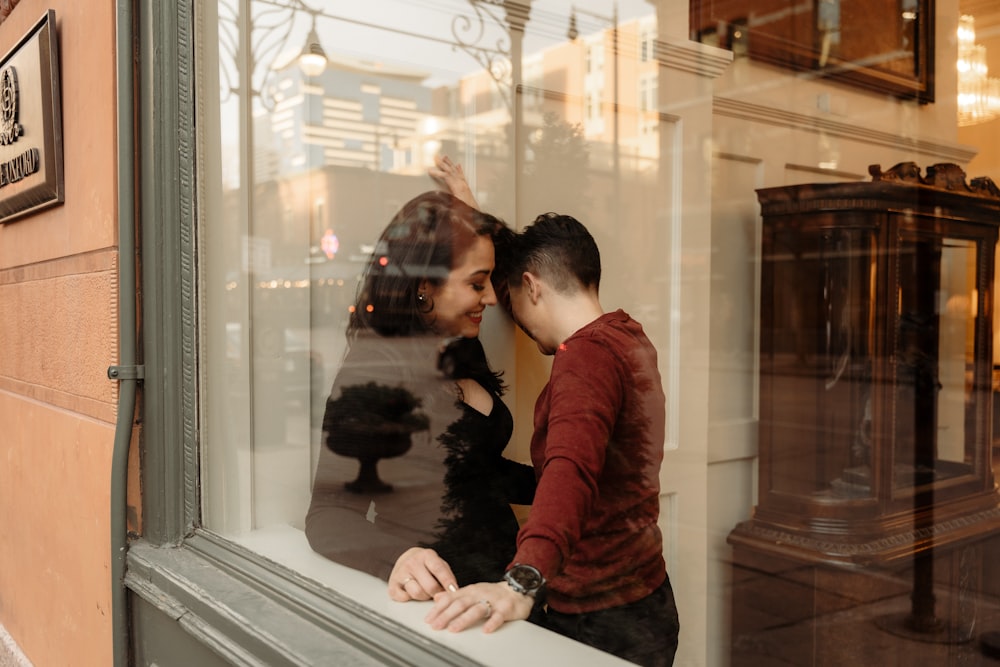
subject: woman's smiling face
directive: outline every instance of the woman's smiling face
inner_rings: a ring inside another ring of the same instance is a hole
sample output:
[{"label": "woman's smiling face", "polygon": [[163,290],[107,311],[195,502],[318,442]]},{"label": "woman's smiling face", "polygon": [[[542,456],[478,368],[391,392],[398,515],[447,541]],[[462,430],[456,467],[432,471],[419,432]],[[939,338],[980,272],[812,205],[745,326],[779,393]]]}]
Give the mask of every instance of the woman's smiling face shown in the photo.
[{"label": "woman's smiling face", "polygon": [[448,337],[475,337],[479,334],[483,313],[487,306],[497,304],[497,298],[490,280],[495,261],[494,246],[489,236],[478,236],[460,260],[459,264],[451,269],[446,280],[438,285],[427,284],[424,289],[427,300],[433,302],[433,308],[425,316],[435,332]]}]

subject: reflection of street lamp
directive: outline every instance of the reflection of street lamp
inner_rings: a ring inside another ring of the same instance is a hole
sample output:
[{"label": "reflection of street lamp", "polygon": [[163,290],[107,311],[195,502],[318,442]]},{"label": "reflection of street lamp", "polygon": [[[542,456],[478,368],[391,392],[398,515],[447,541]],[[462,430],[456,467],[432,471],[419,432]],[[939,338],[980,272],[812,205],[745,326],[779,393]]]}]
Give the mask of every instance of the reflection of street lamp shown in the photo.
[{"label": "reflection of street lamp", "polygon": [[[234,93],[245,99],[256,98],[268,109],[273,109],[274,100],[267,92],[267,82],[272,72],[289,64],[274,62],[286,52],[299,23],[296,18],[304,14],[311,19],[311,26],[302,49],[292,62],[298,63],[305,77],[315,77],[322,73],[328,65],[328,59],[319,39],[316,27],[318,17],[325,16],[322,9],[313,8],[303,0],[238,0],[232,4],[220,3],[219,34],[220,55],[224,53],[229,59],[220,59],[220,69],[222,102]],[[232,12],[224,15],[223,10]]]},{"label": "reflection of street lamp", "polygon": [[[316,13],[313,13],[311,27],[302,50],[297,59],[300,70],[312,89],[313,79],[324,72],[328,64],[328,58],[320,42],[316,27]],[[304,122],[307,120],[311,122],[315,107],[308,95],[303,95],[303,110]],[[314,151],[308,147],[304,150],[311,158]],[[309,176],[309,187],[312,188],[312,176]],[[306,165],[311,168],[312,164]]]},{"label": "reflection of street lamp", "polygon": [[315,24],[315,15],[313,15],[313,23],[302,52],[299,57],[298,63],[304,74],[308,77],[316,77],[323,73],[328,63],[326,54],[320,43]]},{"label": "reflection of street lamp", "polygon": [[580,36],[577,28],[576,13],[580,12],[607,23],[612,27],[613,39],[613,165],[615,200],[616,208],[620,201],[620,162],[619,129],[619,37],[618,4],[616,0],[613,6],[613,14],[609,17],[582,9],[572,8],[567,36],[573,42]]}]

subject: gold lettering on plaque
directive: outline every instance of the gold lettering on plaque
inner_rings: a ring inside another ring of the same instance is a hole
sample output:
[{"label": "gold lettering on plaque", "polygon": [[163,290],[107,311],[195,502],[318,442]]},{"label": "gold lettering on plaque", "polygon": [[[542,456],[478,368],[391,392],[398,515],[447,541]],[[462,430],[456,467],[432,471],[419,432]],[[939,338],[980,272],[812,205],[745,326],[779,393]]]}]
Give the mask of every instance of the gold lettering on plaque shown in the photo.
[{"label": "gold lettering on plaque", "polygon": [[39,169],[40,154],[37,148],[32,148],[20,154],[9,160],[0,163],[0,187],[6,186],[7,184],[16,182],[38,171]]},{"label": "gold lettering on plaque", "polygon": [[16,72],[12,65],[0,72],[0,145],[8,145],[14,143],[23,132],[23,128],[18,122],[19,93]]}]

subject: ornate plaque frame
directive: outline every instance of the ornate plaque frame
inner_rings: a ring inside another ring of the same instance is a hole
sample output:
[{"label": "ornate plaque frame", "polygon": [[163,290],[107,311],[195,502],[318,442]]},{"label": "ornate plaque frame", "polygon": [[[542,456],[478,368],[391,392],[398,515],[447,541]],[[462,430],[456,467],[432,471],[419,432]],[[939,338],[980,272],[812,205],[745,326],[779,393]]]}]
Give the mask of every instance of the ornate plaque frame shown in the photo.
[{"label": "ornate plaque frame", "polygon": [[65,189],[64,185],[58,45],[55,11],[50,9],[0,61],[0,224],[15,220],[64,201]]}]

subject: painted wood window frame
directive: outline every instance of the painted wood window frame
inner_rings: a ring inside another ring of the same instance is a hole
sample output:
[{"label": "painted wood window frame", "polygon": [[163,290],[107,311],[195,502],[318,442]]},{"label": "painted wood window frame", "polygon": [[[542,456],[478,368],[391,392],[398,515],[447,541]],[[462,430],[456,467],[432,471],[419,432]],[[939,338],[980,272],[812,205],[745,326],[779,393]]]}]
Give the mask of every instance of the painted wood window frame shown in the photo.
[{"label": "painted wood window frame", "polygon": [[131,644],[136,663],[184,664],[185,649],[219,657],[219,664],[292,665],[341,663],[381,665],[427,664],[474,665],[475,661],[365,608],[200,527],[196,293],[197,241],[197,164],[195,116],[195,33],[192,0],[169,3],[142,0],[138,3],[137,62],[138,188],[142,262],[142,343],[146,371],[142,403],[142,441],[143,535],[128,547],[125,582],[131,606],[132,630]]}]

